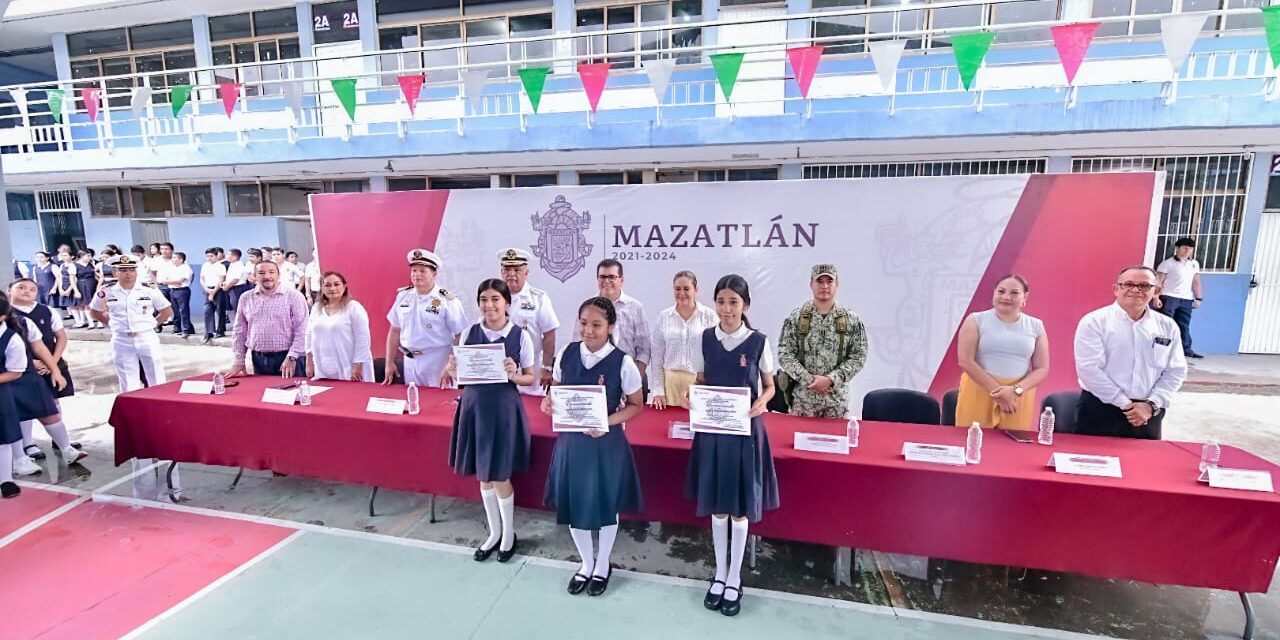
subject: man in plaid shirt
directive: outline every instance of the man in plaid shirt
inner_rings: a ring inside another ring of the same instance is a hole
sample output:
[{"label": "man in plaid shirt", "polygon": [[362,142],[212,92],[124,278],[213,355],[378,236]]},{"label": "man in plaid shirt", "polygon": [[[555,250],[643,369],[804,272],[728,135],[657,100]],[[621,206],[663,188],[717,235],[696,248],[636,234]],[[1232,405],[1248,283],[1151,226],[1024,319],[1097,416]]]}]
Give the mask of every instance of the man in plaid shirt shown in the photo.
[{"label": "man in plaid shirt", "polygon": [[246,374],[246,353],[250,354],[254,373],[264,375],[280,374],[284,378],[305,376],[305,362],[304,341],[309,312],[307,304],[302,294],[292,287],[281,286],[281,273],[276,263],[265,261],[255,265],[257,287],[240,298],[233,329],[233,345],[234,365],[228,373],[228,377]]}]

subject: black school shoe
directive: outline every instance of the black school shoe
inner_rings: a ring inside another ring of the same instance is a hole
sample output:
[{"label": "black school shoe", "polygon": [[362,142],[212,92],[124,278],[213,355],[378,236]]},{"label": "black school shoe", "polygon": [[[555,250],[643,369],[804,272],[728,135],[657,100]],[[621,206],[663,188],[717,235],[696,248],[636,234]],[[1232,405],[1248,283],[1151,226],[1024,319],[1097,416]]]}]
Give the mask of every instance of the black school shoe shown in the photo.
[{"label": "black school shoe", "polygon": [[482,562],[488,559],[500,545],[496,544],[488,549],[481,548],[477,548],[473,555],[473,559],[478,562]]},{"label": "black school shoe", "polygon": [[605,593],[607,589],[609,581],[611,577],[612,569],[611,564],[607,571],[607,575],[603,577],[595,576],[591,577],[587,590],[588,596],[599,596]]},{"label": "black school shoe", "polygon": [[516,547],[518,543],[518,536],[513,534],[513,540],[512,547],[509,549],[504,551],[499,549],[497,557],[497,561],[500,563],[505,563],[511,560],[514,555]]},{"label": "black school shoe", "polygon": [[4,482],[0,484],[0,497],[7,499],[15,497],[20,494],[21,490],[17,484],[13,482]]},{"label": "black school shoe", "polygon": [[580,593],[585,589],[591,581],[591,578],[580,573],[576,573],[571,578],[568,584],[567,590],[569,594],[576,595]]},{"label": "black school shoe", "polygon": [[[34,460],[45,460],[46,454],[35,444],[24,447],[23,449],[23,453]],[[56,451],[56,446],[54,448]]]},{"label": "black school shoe", "polygon": [[740,612],[743,595],[740,588],[726,587],[724,592],[725,596],[731,590],[737,592],[737,599],[731,600],[723,598],[720,606],[720,611],[723,615],[731,617],[736,616]]},{"label": "black school shoe", "polygon": [[[715,611],[720,609],[723,599],[723,592],[724,582],[717,580],[713,580],[704,598],[704,607],[709,610]],[[720,594],[714,594],[711,589],[717,584],[722,585],[722,590]]]}]

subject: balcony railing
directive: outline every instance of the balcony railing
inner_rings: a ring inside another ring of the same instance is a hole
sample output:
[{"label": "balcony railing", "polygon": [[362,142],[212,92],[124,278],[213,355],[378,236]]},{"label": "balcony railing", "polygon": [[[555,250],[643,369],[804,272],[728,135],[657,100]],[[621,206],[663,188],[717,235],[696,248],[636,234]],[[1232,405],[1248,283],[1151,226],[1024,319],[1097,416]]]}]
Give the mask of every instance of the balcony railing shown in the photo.
[{"label": "balcony railing", "polygon": [[[1143,54],[1119,53],[1111,45],[1096,43],[1070,88],[1052,47],[1000,47],[1000,33],[1046,28],[1062,21],[988,26],[997,39],[971,91],[964,91],[951,55],[937,50],[906,52],[889,91],[885,91],[867,54],[826,55],[805,99],[788,76],[785,49],[795,46],[952,36],[975,28],[947,28],[824,37],[751,39],[771,24],[785,34],[787,23],[896,11],[892,6],[644,27],[370,52],[352,56],[320,56],[285,62],[203,67],[187,71],[192,90],[188,105],[175,117],[169,112],[174,72],[108,76],[58,83],[17,85],[0,90],[26,95],[25,107],[0,117],[0,150],[22,156],[47,151],[90,151],[111,153],[118,149],[186,145],[303,144],[310,140],[372,136],[412,137],[419,134],[497,129],[537,130],[540,125],[650,123],[654,126],[692,120],[776,117],[812,118],[817,114],[953,109],[980,110],[997,106],[1059,103],[1068,110],[1085,101],[1162,98],[1168,103],[1191,96],[1256,95],[1271,101],[1280,94],[1263,39],[1238,49],[1194,52],[1176,75],[1156,43]],[[731,104],[725,102],[708,63],[680,64],[663,98],[656,98],[642,69],[624,69],[612,73],[597,114],[590,113],[574,64],[599,58],[598,54],[577,55],[577,39],[678,29],[700,28],[736,45],[712,44],[645,51],[642,58],[699,59],[705,54],[740,50],[746,54]],[[522,52],[529,43],[551,41],[552,57],[519,61],[521,65],[553,67],[536,116],[519,82],[506,74],[513,62],[382,70],[379,61],[394,53],[439,61],[439,53],[498,44]],[[411,114],[394,78],[403,73],[425,73],[426,81],[415,114]],[[357,78],[356,120],[350,120],[329,85],[334,78]],[[249,78],[229,119],[217,94],[217,78]],[[480,99],[473,104],[463,93],[463,73],[487,68],[493,76]],[[90,122],[76,88],[98,87],[102,105],[96,122]],[[44,90],[66,89],[64,122],[53,121]],[[127,105],[134,89],[128,87],[157,87],[138,118]],[[1160,21],[1162,14],[1091,19],[1102,23],[1141,20]],[[1257,9],[1230,9],[1206,12],[1207,16],[1240,16]],[[930,4],[934,9],[975,4],[959,1]],[[1232,32],[1259,37],[1262,30]],[[300,95],[293,104],[284,95]]]}]

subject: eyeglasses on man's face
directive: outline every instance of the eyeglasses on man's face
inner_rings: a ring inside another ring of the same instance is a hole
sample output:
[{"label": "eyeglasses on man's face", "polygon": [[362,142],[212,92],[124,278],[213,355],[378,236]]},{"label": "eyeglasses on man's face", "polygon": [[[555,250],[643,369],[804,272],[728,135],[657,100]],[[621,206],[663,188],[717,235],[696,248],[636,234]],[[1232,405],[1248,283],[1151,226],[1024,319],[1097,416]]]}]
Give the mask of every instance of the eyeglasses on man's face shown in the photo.
[{"label": "eyeglasses on man's face", "polygon": [[1153,284],[1142,282],[1120,282],[1116,284],[1127,291],[1148,292],[1157,286]]},{"label": "eyeglasses on man's face", "polygon": [[621,279],[621,275],[611,274],[601,274],[597,276],[598,280],[605,281],[615,281]]}]

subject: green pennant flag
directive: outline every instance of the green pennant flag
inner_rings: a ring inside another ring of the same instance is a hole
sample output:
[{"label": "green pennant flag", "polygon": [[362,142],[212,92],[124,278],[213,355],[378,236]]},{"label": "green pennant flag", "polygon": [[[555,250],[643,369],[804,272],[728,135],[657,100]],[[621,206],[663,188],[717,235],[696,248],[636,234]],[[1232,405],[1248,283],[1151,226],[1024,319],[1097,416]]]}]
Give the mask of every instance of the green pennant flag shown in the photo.
[{"label": "green pennant flag", "polygon": [[710,59],[723,94],[726,101],[729,102],[745,55],[739,51],[731,53],[710,54]]},{"label": "green pennant flag", "polygon": [[187,102],[189,98],[192,86],[188,84],[181,84],[170,87],[170,92],[171,108],[173,116],[177,117]]},{"label": "green pennant flag", "polygon": [[534,112],[537,113],[539,109],[541,96],[544,90],[546,78],[551,70],[549,67],[532,67],[519,69],[518,72],[523,86]]},{"label": "green pennant flag", "polygon": [[46,91],[46,96],[51,116],[54,118],[55,122],[59,123],[63,123],[63,110],[64,90],[60,89],[50,89]]},{"label": "green pennant flag", "polygon": [[952,45],[957,67],[965,90],[969,90],[991,44],[995,36],[994,32],[979,32],[952,36]]},{"label": "green pennant flag", "polygon": [[1280,5],[1261,7],[1267,42],[1273,67],[1280,66]]},{"label": "green pennant flag", "polygon": [[357,79],[353,78],[340,78],[331,80],[331,84],[332,88],[345,110],[350,120],[354,122],[355,118],[356,100],[356,85]]}]

